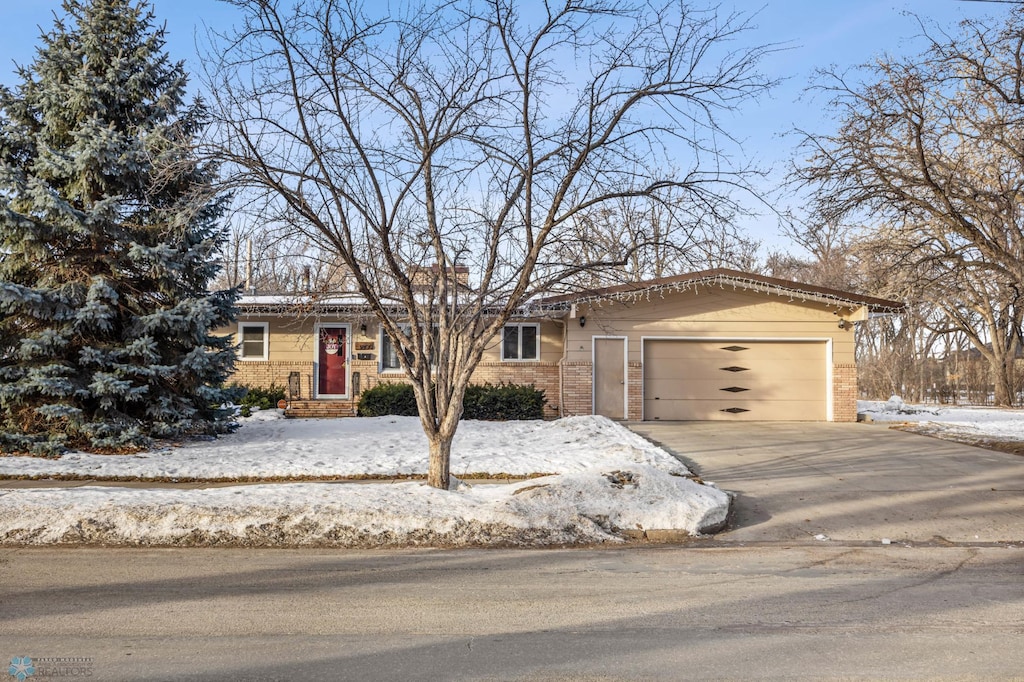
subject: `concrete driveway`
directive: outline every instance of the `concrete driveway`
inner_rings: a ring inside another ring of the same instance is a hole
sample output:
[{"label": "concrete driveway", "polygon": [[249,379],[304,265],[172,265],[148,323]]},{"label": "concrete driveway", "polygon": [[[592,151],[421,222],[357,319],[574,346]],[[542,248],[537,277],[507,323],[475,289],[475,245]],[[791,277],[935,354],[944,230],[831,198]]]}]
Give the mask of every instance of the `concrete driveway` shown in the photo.
[{"label": "concrete driveway", "polygon": [[945,544],[1024,543],[1024,457],[981,449],[894,430],[878,424],[800,423],[643,422],[627,424],[632,430],[667,448],[705,479],[737,495],[730,527],[715,539],[730,542],[820,542],[837,541],[877,543],[882,541]]}]

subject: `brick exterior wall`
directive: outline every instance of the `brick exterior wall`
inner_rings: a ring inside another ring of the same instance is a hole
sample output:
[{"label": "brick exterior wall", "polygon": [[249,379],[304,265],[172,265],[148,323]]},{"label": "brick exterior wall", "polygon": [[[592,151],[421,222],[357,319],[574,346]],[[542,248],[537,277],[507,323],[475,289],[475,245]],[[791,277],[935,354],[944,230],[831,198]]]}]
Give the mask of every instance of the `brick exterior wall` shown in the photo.
[{"label": "brick exterior wall", "polygon": [[[559,366],[555,363],[533,362],[482,362],[472,376],[472,383],[477,384],[488,382],[495,384],[503,382],[533,385],[544,392],[548,402],[545,411],[545,418],[552,419],[559,417]],[[272,383],[287,389],[290,372],[300,372],[301,381],[300,393],[296,398],[306,400],[313,398],[313,362],[248,361],[236,363],[236,370],[229,381],[249,386],[269,387]],[[406,383],[407,379],[402,372],[379,373],[377,361],[351,360],[350,391],[352,397],[346,400],[332,400],[333,403],[350,405],[354,409],[358,403],[358,395],[381,382]]]},{"label": "brick exterior wall", "polygon": [[642,420],[643,389],[643,370],[642,363],[638,361],[630,361],[628,364],[627,391],[628,411],[626,418],[631,421],[638,421]]},{"label": "brick exterior wall", "polygon": [[[568,362],[562,363],[561,369],[556,363],[519,363],[485,362],[480,364],[473,376],[473,383],[493,383],[508,382],[522,384],[531,384],[544,391],[548,401],[544,416],[549,419],[557,418],[560,413],[565,416],[592,415],[592,362]],[[258,362],[238,362],[231,381],[250,386],[269,387],[272,383],[287,389],[290,372],[300,372],[300,393],[296,398],[308,400],[312,397],[313,362]],[[856,365],[850,364],[838,364],[833,366],[833,419],[837,422],[855,422],[857,393]],[[379,374],[377,362],[353,360],[351,364],[351,391],[364,391],[381,382],[405,383],[406,379],[403,373]],[[642,391],[643,369],[641,363],[630,361],[628,365],[628,420],[641,421],[643,400]],[[354,395],[352,399],[334,402],[349,403],[354,411],[359,395]],[[563,373],[562,396],[559,395],[559,368]]]},{"label": "brick exterior wall", "polygon": [[313,362],[259,361],[238,361],[235,366],[235,371],[228,381],[248,386],[255,386],[267,388],[274,384],[287,390],[290,372],[300,372],[301,385],[299,398],[307,398],[311,395]]},{"label": "brick exterior wall", "polygon": [[593,413],[593,388],[592,379],[593,363],[585,361],[567,361],[562,364],[563,387],[562,404],[562,416],[568,416],[589,415]]},{"label": "brick exterior wall", "polygon": [[837,422],[855,422],[857,418],[857,388],[856,365],[852,364],[835,364],[833,368],[833,420]]}]

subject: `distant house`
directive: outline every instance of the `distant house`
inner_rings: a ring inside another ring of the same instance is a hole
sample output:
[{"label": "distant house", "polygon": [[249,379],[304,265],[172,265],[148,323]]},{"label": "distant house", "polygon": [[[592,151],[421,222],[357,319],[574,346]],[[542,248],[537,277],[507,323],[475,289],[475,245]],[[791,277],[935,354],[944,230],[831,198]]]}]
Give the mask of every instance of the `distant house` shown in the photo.
[{"label": "distant house", "polygon": [[[628,420],[758,420],[855,421],[857,396],[853,325],[872,314],[897,312],[901,303],[730,270],[718,269],[532,301],[496,338],[474,374],[474,383],[503,381],[535,385],[547,393],[550,417],[593,414]],[[353,415],[360,393],[378,382],[404,378],[394,349],[359,295],[345,295],[315,300],[293,297],[248,296],[241,300],[238,328],[221,331],[236,333],[240,355],[234,380],[247,385],[279,385],[288,387],[291,415]]]}]

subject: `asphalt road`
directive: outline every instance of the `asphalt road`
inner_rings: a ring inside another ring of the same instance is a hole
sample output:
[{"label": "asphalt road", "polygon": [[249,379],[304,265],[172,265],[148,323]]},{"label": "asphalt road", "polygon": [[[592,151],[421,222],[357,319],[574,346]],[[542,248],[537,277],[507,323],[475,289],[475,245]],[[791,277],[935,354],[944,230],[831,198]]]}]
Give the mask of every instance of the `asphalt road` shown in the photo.
[{"label": "asphalt road", "polygon": [[415,680],[956,679],[1024,679],[1024,551],[1021,547],[801,545],[774,544],[759,546],[650,546],[586,550],[416,550],[400,551],[250,550],[0,549],[0,663],[20,655],[43,661],[30,681],[48,679],[64,665],[97,680]]}]

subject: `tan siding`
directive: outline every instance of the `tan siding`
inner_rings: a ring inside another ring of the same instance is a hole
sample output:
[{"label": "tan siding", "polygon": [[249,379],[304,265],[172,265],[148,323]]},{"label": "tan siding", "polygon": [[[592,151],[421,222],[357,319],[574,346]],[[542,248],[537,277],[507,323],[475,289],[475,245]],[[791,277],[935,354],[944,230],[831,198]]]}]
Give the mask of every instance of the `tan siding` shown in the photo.
[{"label": "tan siding", "polygon": [[[767,299],[765,294],[725,291],[705,287],[698,292],[682,292],[657,296],[633,303],[612,302],[592,307],[581,306],[577,311],[577,318],[568,320],[567,360],[582,362],[591,361],[591,337],[595,335],[628,336],[630,362],[641,362],[641,339],[645,337],[786,338],[816,338],[833,340],[834,363],[854,363],[854,334],[852,330],[842,330],[837,326],[840,319],[832,309],[820,304]],[[586,327],[579,326],[579,316],[586,316]]]},{"label": "tan siding", "polygon": [[778,297],[771,297],[756,292],[725,291],[712,287],[693,292],[667,293],[663,296],[655,296],[635,302],[606,302],[590,308],[589,312],[579,311],[595,321],[598,317],[620,318],[659,324],[664,320],[683,317],[694,320],[719,321],[747,320],[752,321],[799,321],[817,318],[828,321],[836,318],[825,305]]},{"label": "tan siding", "polygon": [[[540,361],[546,363],[556,363],[562,358],[562,326],[560,321],[546,320],[520,320],[516,319],[509,324],[524,324],[539,323],[541,343],[540,352]],[[485,351],[481,362],[501,362],[501,339],[499,335],[491,341]],[[515,361],[503,361],[515,365]]]},{"label": "tan siding", "polygon": [[295,362],[312,361],[315,353],[314,345],[313,324],[312,320],[300,322],[280,318],[270,319],[270,342],[269,355],[271,360],[283,362]]},{"label": "tan siding", "polygon": [[[274,362],[291,363],[312,361],[314,355],[313,342],[313,329],[314,321],[308,318],[296,320],[291,318],[249,316],[240,318],[239,322],[266,322],[269,326],[270,341],[268,361]],[[218,333],[229,334],[233,337],[237,337],[238,324],[217,331]],[[248,363],[261,361],[244,361]]]},{"label": "tan siding", "polygon": [[[647,373],[640,363],[650,361],[642,355],[643,339],[666,338],[765,339],[822,340],[814,345],[822,354],[812,370],[806,372],[800,359],[787,360],[782,356],[776,361],[791,368],[785,377],[789,389],[772,390],[766,383],[759,389],[773,406],[740,393],[723,397],[713,394],[719,389],[701,383],[710,380],[695,377],[685,390],[686,394],[665,399],[673,400],[701,396],[705,403],[704,419],[714,415],[729,419],[778,418],[827,419],[828,371],[833,373],[833,418],[847,421],[855,410],[855,399],[849,389],[848,367],[853,367],[855,347],[853,329],[839,329],[839,319],[860,319],[866,311],[833,308],[825,305],[758,293],[704,286],[696,291],[670,292],[631,302],[610,302],[577,308],[576,318],[567,320],[567,363],[588,363],[592,361],[592,336],[627,336],[629,363],[639,368],[638,373]],[[640,403],[651,413],[646,415],[650,419],[660,411],[670,414],[672,410],[666,406],[656,406],[631,391],[629,408],[630,418],[638,419]],[[731,406],[752,410],[735,417],[718,411]],[[824,356],[825,340],[831,340],[831,369]],[[659,385],[648,376],[647,389],[659,391]],[[799,355],[807,347],[796,343],[791,350]],[[567,380],[566,395],[584,388],[575,389]],[[581,327],[578,320],[586,316],[586,325]],[[752,416],[756,404],[760,417]]]},{"label": "tan siding", "polygon": [[[312,361],[314,356],[313,339],[314,324],[350,324],[353,343],[373,343],[372,350],[357,350],[353,344],[352,352],[372,353],[375,360],[379,360],[380,345],[379,324],[375,321],[332,318],[294,320],[281,317],[243,317],[242,322],[267,322],[270,326],[270,360],[284,362]],[[541,362],[556,362],[562,357],[562,327],[560,321],[544,320],[529,320],[540,323],[541,345]],[[500,362],[500,339],[495,339],[489,345],[484,355],[483,362]],[[236,336],[238,324],[217,330],[218,334]],[[361,331],[364,324],[367,331]]]}]

